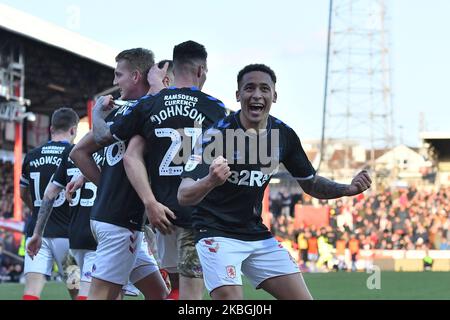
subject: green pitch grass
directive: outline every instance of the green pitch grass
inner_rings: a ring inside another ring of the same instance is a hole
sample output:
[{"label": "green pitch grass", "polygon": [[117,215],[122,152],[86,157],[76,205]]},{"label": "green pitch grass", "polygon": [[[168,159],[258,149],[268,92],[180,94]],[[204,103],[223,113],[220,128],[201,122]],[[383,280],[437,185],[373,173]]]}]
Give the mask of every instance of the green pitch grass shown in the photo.
[{"label": "green pitch grass", "polygon": [[[381,272],[380,289],[368,289],[367,284],[368,278],[371,285],[377,284],[369,279],[372,274],[362,273],[344,273],[328,273],[306,274],[304,276],[311,293],[315,299],[335,299],[344,300],[351,299],[355,300],[364,299],[368,300],[375,299],[450,299],[450,273],[442,272]],[[48,299],[65,300],[70,299],[64,285],[60,283],[50,282],[45,286],[41,299],[50,300]],[[9,284],[5,283],[0,285],[0,300],[8,300],[21,299],[23,292],[23,285],[17,284]],[[245,299],[273,299],[270,295],[261,290],[254,290],[245,280],[244,291]],[[137,299],[142,299],[142,297],[137,297]]]}]

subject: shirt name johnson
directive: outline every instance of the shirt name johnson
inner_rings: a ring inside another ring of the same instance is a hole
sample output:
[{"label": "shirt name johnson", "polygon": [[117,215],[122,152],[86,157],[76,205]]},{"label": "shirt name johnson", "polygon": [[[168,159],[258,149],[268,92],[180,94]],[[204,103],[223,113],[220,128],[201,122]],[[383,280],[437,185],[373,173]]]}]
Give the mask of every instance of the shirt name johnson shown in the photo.
[{"label": "shirt name johnson", "polygon": [[187,95],[181,94],[177,94],[175,95],[168,95],[164,96],[164,105],[166,108],[160,111],[156,114],[151,116],[151,122],[157,122],[158,125],[170,117],[179,116],[189,117],[200,124],[205,120],[205,116],[195,108],[199,98]]}]

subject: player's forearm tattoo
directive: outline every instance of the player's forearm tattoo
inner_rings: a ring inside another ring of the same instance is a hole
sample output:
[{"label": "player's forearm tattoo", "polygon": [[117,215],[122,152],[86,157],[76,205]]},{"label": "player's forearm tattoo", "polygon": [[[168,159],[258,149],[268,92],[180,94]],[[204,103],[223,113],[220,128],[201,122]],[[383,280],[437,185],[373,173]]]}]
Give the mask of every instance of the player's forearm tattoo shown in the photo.
[{"label": "player's forearm tattoo", "polygon": [[306,180],[299,180],[300,185],[305,192],[310,195],[316,198],[323,199],[333,199],[348,195],[349,185],[337,183],[320,176],[316,176],[312,179]]},{"label": "player's forearm tattoo", "polygon": [[43,199],[38,213],[36,225],[34,230],[34,234],[35,233],[41,236],[43,235],[43,232],[50,216],[51,212],[53,208],[53,204],[55,200],[55,198],[51,199]]},{"label": "player's forearm tattoo", "polygon": [[100,145],[103,146],[109,145],[111,141],[111,136],[110,132],[109,127],[99,113],[95,112],[93,114],[93,131],[95,142]]}]

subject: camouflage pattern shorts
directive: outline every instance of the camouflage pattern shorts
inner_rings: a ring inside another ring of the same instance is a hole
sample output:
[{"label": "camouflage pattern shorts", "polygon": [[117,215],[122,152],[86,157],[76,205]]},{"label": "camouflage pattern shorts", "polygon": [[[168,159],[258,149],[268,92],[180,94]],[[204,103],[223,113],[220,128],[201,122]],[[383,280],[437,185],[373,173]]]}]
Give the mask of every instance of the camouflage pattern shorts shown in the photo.
[{"label": "camouflage pattern shorts", "polygon": [[191,278],[203,278],[203,274],[202,269],[198,255],[195,246],[194,231],[191,229],[182,228],[182,229],[177,240],[178,244],[178,269],[180,274],[186,277]]}]

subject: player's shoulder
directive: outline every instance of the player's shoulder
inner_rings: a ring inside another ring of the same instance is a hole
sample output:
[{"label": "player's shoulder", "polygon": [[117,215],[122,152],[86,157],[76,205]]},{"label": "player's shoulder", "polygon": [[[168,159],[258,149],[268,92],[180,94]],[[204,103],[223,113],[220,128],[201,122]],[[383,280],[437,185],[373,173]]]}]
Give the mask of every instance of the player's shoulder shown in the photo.
[{"label": "player's shoulder", "polygon": [[73,144],[68,145],[64,150],[62,154],[63,156],[64,157],[68,157],[70,152],[71,152],[75,145]]},{"label": "player's shoulder", "polygon": [[228,129],[236,129],[240,126],[236,118],[236,114],[234,112],[216,121],[210,128],[212,130],[218,130],[222,131]]},{"label": "player's shoulder", "polygon": [[24,163],[32,162],[39,158],[43,156],[55,156],[62,157],[69,147],[70,149],[73,145],[68,142],[61,142],[49,141],[34,148],[27,153],[24,159]]},{"label": "player's shoulder", "polygon": [[40,154],[41,150],[44,145],[39,145],[41,146],[38,146],[34,148],[27,152],[26,157],[26,158],[30,158],[37,154]]},{"label": "player's shoulder", "polygon": [[115,111],[115,116],[120,115],[127,115],[131,113],[134,109],[138,109],[150,105],[155,99],[156,95],[148,94],[134,100],[129,100],[123,101],[119,108]]},{"label": "player's shoulder", "polygon": [[50,141],[47,142],[42,144],[34,148],[27,152],[25,160],[29,159],[28,160],[35,158],[37,156],[42,154],[42,150],[46,147],[50,145]]},{"label": "player's shoulder", "polygon": [[281,120],[271,115],[269,115],[269,119],[270,123],[272,129],[276,129],[280,130],[289,134],[295,134],[295,131],[287,124]]},{"label": "player's shoulder", "polygon": [[225,112],[227,108],[226,107],[224,103],[219,99],[214,96],[199,90],[194,87],[193,89],[192,87],[193,92],[197,92],[197,95],[201,98],[203,102],[210,103],[216,105]]},{"label": "player's shoulder", "polygon": [[203,94],[204,98],[210,101],[214,102],[221,107],[225,109],[226,107],[224,103],[219,99],[213,96],[203,92]]}]

